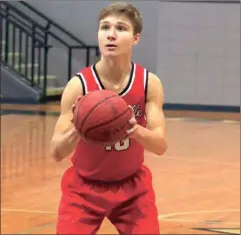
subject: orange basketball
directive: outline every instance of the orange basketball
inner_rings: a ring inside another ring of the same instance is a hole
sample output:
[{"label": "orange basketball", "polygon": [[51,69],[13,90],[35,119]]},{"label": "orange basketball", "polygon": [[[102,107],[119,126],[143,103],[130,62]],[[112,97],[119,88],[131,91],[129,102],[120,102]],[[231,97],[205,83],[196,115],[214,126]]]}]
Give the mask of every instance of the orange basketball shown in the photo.
[{"label": "orange basketball", "polygon": [[132,127],[129,121],[133,115],[124,99],[114,92],[107,90],[98,90],[89,93],[82,97],[77,104],[74,113],[74,123],[75,127],[85,138],[104,143],[105,142],[117,142],[123,139],[126,135],[126,131]]}]

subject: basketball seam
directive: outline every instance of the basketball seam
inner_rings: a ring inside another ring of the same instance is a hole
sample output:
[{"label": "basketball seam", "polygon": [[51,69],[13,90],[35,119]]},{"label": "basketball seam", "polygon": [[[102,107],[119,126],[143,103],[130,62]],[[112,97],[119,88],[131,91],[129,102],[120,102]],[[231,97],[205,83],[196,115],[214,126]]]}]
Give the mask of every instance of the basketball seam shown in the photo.
[{"label": "basketball seam", "polygon": [[109,99],[116,97],[118,97],[118,95],[113,95],[109,97],[107,97],[105,98],[98,103],[93,106],[85,117],[82,122],[82,124],[80,128],[80,132],[81,131],[84,124],[86,120],[89,116],[98,106],[100,104],[104,102]]},{"label": "basketball seam", "polygon": [[76,107],[77,111],[77,115],[76,119],[77,119],[75,123],[78,125],[79,118],[79,114],[78,116],[79,112],[80,106],[83,102],[85,98],[85,96],[82,96],[78,103],[77,103]]},{"label": "basketball seam", "polygon": [[[87,136],[88,132],[92,130],[101,126],[107,125],[108,124],[112,122],[113,120],[114,119],[107,121],[103,123],[101,123],[95,126],[90,127],[92,128],[87,129],[86,134],[85,132],[85,136]],[[125,114],[126,114],[126,113],[129,109],[128,107],[124,112],[118,115],[114,120],[117,120],[118,119]]]}]

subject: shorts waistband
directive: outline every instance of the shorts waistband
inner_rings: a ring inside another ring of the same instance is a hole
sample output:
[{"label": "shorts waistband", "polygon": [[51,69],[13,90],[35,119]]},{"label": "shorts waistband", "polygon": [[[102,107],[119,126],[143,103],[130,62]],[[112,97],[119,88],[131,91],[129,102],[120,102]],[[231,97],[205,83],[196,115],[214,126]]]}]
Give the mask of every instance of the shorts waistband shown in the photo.
[{"label": "shorts waistband", "polygon": [[101,184],[108,185],[117,184],[121,184],[126,182],[132,180],[137,177],[142,170],[140,169],[139,168],[136,172],[122,179],[116,180],[101,180],[88,178],[82,175],[76,170],[77,174],[84,182],[92,184],[96,184],[100,185]]}]

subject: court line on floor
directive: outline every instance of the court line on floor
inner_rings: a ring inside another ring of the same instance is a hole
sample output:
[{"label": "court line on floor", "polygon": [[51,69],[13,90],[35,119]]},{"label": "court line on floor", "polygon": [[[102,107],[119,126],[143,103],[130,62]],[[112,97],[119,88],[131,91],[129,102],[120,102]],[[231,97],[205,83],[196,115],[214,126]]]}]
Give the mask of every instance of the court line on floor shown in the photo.
[{"label": "court line on floor", "polygon": [[218,210],[214,209],[216,210],[200,210],[184,212],[178,212],[165,214],[163,215],[159,215],[158,218],[161,217],[159,218],[164,218],[177,216],[186,215],[203,214],[210,213],[227,212],[237,212],[241,210],[239,209],[222,209]]},{"label": "court line on floor", "polygon": [[31,213],[46,214],[55,214],[58,212],[54,211],[40,210],[31,210],[25,209],[9,208],[1,208],[1,211],[12,212],[22,212]]},{"label": "court line on floor", "polygon": [[52,223],[48,223],[43,225],[39,225],[34,227],[31,229],[26,230],[22,232],[15,233],[12,235],[25,234],[32,234],[32,232],[36,233],[39,229],[40,230],[48,228],[51,228],[55,226],[55,224],[53,221]]},{"label": "court line on floor", "polygon": [[[171,217],[187,215],[204,214],[212,213],[233,212],[238,212],[241,210],[239,209],[225,209],[223,210],[208,210],[194,211],[184,212],[172,213],[161,215],[158,216],[158,220],[165,220],[171,222],[179,222],[196,223],[217,223],[219,224],[221,222],[211,221],[195,220],[187,219],[171,218]],[[223,225],[235,226],[239,226],[241,224],[237,222],[222,222]]]},{"label": "court line on floor", "polygon": [[[170,222],[186,223],[199,223],[214,224],[219,224],[219,225],[221,224],[227,226],[240,226],[240,223],[236,222],[225,222],[213,221],[197,220],[180,219],[179,219],[162,219],[162,220]],[[161,219],[158,220],[161,221]]]},{"label": "court line on floor", "polygon": [[[163,219],[176,216],[188,215],[201,214],[211,213],[228,212],[238,212],[241,210],[239,209],[222,209],[218,210],[214,209],[216,210],[202,210],[182,212],[173,213],[163,214],[164,215],[160,214],[158,217],[158,218]],[[12,212],[22,212],[31,213],[48,214],[57,214],[57,211],[39,210],[30,210],[26,209],[8,208],[2,208],[0,209],[1,211]]]},{"label": "court line on floor", "polygon": [[[241,210],[239,209],[223,209],[221,210],[210,210],[192,211],[184,212],[170,213],[162,215],[161,214],[157,217],[159,221],[163,220],[171,222],[188,223],[221,223],[217,221],[210,221],[196,220],[176,218],[171,218],[171,217],[187,215],[204,214],[213,213],[232,212],[238,212]],[[23,212],[30,213],[49,214],[57,214],[57,212],[56,211],[38,210],[28,210],[24,209],[8,208],[1,208],[1,211],[12,212]],[[37,230],[44,229],[44,228],[54,226],[55,223],[49,223],[49,224],[38,226],[32,229],[27,230],[23,232],[17,233],[15,234],[24,234],[22,233],[28,234]],[[240,223],[234,222],[222,222],[223,225],[232,226],[240,226]]]}]

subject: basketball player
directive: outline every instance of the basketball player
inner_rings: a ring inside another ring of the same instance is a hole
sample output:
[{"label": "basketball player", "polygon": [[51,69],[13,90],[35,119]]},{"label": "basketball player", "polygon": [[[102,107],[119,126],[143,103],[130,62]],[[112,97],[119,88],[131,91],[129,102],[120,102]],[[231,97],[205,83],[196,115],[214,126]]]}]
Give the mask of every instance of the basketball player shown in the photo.
[{"label": "basketball player", "polygon": [[[58,162],[68,156],[74,151],[71,165],[64,174],[61,183],[62,195],[58,211],[57,234],[96,234],[106,216],[121,234],[160,234],[157,208],[155,204],[155,196],[152,184],[152,176],[150,170],[144,164],[144,149],[159,155],[163,155],[167,148],[165,137],[165,125],[162,107],[163,103],[163,88],[160,79],[154,74],[137,64],[131,62],[132,50],[139,42],[142,29],[142,21],[139,11],[132,5],[119,2],[108,6],[102,10],[99,17],[98,40],[102,58],[95,64],[82,70],[68,82],[62,96],[61,105],[61,114],[57,121],[51,143],[51,154]],[[128,103],[133,111],[132,127],[128,132],[128,138],[111,146],[94,145],[81,137],[72,124],[73,112],[77,99],[87,93],[99,89],[108,89],[116,92]]]}]

